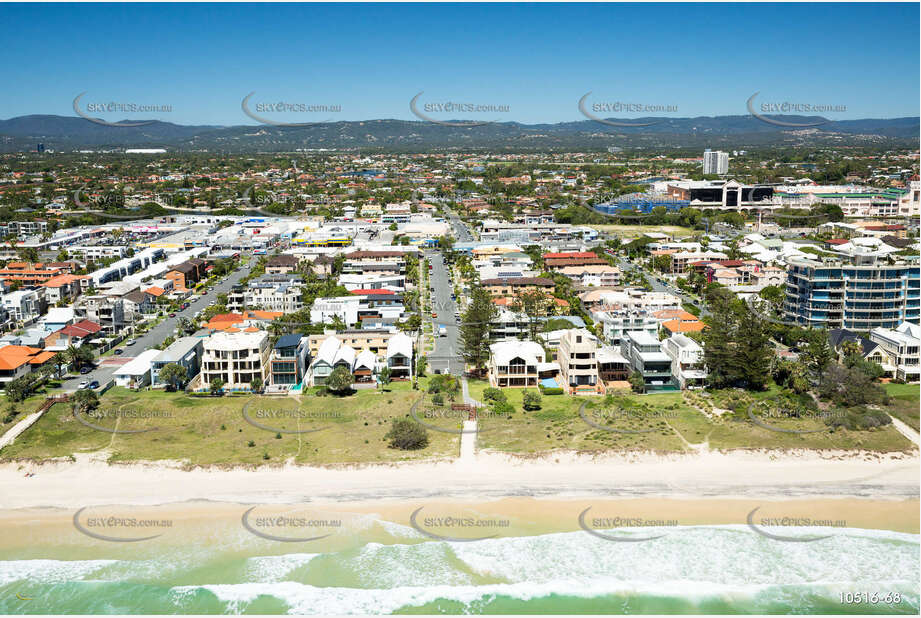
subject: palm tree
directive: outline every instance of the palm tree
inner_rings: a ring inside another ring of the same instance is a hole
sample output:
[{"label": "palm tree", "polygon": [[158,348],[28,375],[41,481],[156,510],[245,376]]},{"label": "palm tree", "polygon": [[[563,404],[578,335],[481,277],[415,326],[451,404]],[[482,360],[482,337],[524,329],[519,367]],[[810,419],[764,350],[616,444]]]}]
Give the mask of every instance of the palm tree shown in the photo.
[{"label": "palm tree", "polygon": [[71,368],[77,368],[80,362],[81,356],[77,347],[72,344],[64,351],[63,356],[67,361]]},{"label": "palm tree", "polygon": [[94,391],[87,389],[83,389],[74,393],[71,399],[72,408],[75,414],[79,414],[94,408],[98,403],[98,397]]},{"label": "palm tree", "polygon": [[62,368],[67,362],[64,353],[58,352],[50,359],[51,364],[56,368],[56,377],[60,378],[62,374]]}]

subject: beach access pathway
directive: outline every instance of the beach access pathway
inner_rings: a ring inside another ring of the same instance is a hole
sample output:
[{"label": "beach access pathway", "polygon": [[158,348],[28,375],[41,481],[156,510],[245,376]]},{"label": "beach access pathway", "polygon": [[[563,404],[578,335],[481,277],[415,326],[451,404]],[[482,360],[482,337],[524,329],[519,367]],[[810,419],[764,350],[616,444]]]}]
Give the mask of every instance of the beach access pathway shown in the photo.
[{"label": "beach access pathway", "polygon": [[[476,451],[477,421],[475,417],[472,419],[465,420],[463,424],[463,432],[461,435],[460,456],[457,463],[462,465],[475,463],[476,459]],[[482,406],[482,404],[470,397],[468,385],[466,378],[461,378],[461,385],[464,404],[476,407]]]}]

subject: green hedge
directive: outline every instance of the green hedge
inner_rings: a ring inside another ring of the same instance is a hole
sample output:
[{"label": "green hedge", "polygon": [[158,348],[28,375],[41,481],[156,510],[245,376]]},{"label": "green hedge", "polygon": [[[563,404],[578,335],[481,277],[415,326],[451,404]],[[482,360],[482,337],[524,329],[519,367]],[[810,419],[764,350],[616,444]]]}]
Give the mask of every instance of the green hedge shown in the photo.
[{"label": "green hedge", "polygon": [[560,395],[564,394],[564,390],[559,387],[554,387],[550,388],[541,386],[540,390],[543,395]]}]

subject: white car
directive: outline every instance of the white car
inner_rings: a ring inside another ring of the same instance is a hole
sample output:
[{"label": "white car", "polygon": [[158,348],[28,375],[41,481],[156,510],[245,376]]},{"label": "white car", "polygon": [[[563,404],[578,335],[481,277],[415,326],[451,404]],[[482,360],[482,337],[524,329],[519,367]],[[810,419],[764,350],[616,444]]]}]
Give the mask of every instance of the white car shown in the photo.
[{"label": "white car", "polygon": [[138,340],[134,339],[130,339],[126,341],[125,345],[128,346],[132,346],[136,344]]},{"label": "white car", "polygon": [[79,390],[86,389],[89,385],[89,381],[87,380],[83,380],[79,383],[78,388]]}]

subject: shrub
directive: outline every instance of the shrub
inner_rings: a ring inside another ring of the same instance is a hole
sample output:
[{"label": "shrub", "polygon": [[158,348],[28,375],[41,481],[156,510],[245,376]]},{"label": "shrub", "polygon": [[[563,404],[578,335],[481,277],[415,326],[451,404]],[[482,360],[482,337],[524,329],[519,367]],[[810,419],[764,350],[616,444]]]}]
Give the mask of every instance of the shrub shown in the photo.
[{"label": "shrub", "polygon": [[537,392],[528,390],[530,391],[525,392],[523,396],[523,408],[528,411],[541,409],[541,396]]},{"label": "shrub", "polygon": [[428,445],[428,437],[426,429],[418,423],[408,419],[394,419],[391,428],[384,438],[390,441],[390,447],[402,450],[416,450],[424,448]]},{"label": "shrub", "polygon": [[444,404],[444,398],[442,394],[443,393],[437,392],[432,397],[432,402],[437,406],[443,406]]},{"label": "shrub", "polygon": [[489,387],[483,390],[483,396],[484,400],[497,402],[502,401],[507,401],[505,393],[497,388]]},{"label": "shrub", "polygon": [[543,395],[550,396],[557,395],[561,395],[565,393],[561,387],[541,387],[540,389]]},{"label": "shrub", "polygon": [[506,401],[498,401],[493,403],[492,410],[498,415],[503,415],[507,416],[512,414],[515,412],[515,408],[511,404]]}]

